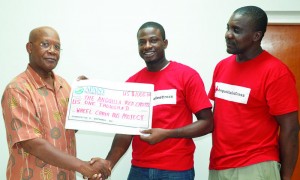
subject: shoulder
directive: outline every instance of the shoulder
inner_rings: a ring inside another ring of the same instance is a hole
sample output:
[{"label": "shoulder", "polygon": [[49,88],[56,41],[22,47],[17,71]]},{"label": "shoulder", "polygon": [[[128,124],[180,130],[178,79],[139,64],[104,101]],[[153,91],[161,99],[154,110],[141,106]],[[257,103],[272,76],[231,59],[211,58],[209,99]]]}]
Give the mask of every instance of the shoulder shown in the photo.
[{"label": "shoulder", "polygon": [[216,67],[217,67],[229,64],[230,63],[235,62],[236,56],[237,55],[231,55],[227,57],[223,59],[222,59],[217,63]]},{"label": "shoulder", "polygon": [[178,73],[197,74],[199,73],[193,68],[189,66],[175,61],[171,61],[171,62],[170,66],[171,65],[170,69],[173,71],[177,72]]},{"label": "shoulder", "polygon": [[287,65],[285,64],[279,59],[268,52],[266,51],[264,51],[261,56],[261,61],[265,62],[264,63],[264,67],[266,68],[266,71],[268,71],[273,74],[284,73],[290,73],[290,71]]},{"label": "shoulder", "polygon": [[188,84],[193,85],[191,84],[198,85],[196,84],[200,85],[203,84],[202,78],[201,77],[197,70],[189,66],[178,62],[173,61],[170,63],[172,63],[170,68],[168,70],[169,75],[167,75],[173,79],[177,79],[180,82],[187,85]]},{"label": "shoulder", "polygon": [[127,82],[133,81],[139,76],[142,74],[145,74],[143,73],[147,72],[146,67],[143,68],[134,74],[130,76],[127,80]]},{"label": "shoulder", "polygon": [[11,80],[8,84],[7,83],[6,89],[11,89],[16,88],[22,86],[27,82],[29,81],[27,77],[25,72],[23,72],[21,73],[12,79]]},{"label": "shoulder", "polygon": [[16,97],[20,95],[23,96],[23,95],[27,96],[28,92],[28,90],[31,90],[32,88],[29,82],[29,80],[24,72],[15,77],[9,82],[5,88],[5,89],[2,96],[2,102],[5,101],[3,100],[12,96],[16,96]]},{"label": "shoulder", "polygon": [[55,80],[60,84],[64,86],[70,86],[70,84],[62,77],[56,74],[53,76],[55,76]]}]

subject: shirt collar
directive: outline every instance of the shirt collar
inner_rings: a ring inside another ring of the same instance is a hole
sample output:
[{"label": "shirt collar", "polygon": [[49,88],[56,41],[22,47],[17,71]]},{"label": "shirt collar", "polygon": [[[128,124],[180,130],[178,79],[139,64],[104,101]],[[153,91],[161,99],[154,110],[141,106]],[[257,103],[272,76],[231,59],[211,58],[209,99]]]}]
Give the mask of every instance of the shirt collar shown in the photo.
[{"label": "shirt collar", "polygon": [[[39,74],[28,64],[27,68],[25,72],[26,74],[33,83],[33,84],[37,90],[38,89],[44,87],[46,87],[45,81],[41,78]],[[62,81],[59,80],[58,75],[57,77],[53,71],[51,71],[54,81],[54,83],[55,89],[59,89],[59,88],[63,87]]]}]

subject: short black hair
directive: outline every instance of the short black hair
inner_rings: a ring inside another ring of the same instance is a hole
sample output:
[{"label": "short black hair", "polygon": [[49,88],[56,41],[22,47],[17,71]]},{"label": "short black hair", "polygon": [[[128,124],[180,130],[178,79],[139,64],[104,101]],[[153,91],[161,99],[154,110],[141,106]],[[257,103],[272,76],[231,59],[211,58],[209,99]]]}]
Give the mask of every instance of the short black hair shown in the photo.
[{"label": "short black hair", "polygon": [[142,29],[146,28],[151,27],[159,29],[163,40],[165,40],[165,31],[162,25],[156,22],[149,21],[149,22],[144,23],[139,29],[137,33],[138,35],[138,32]]},{"label": "short black hair", "polygon": [[245,7],[241,7],[235,10],[234,13],[235,14],[247,15],[247,16],[251,17],[254,27],[253,27],[255,31],[262,31],[263,34],[263,36],[266,31],[268,22],[268,18],[266,12],[260,8],[256,6],[243,6]]}]

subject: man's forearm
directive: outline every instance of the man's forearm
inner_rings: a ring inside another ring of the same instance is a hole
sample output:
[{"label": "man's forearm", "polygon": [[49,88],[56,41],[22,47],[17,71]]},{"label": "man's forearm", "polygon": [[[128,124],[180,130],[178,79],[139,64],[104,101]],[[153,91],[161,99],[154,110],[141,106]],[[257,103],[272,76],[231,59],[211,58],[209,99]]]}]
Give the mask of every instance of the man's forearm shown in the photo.
[{"label": "man's forearm", "polygon": [[48,164],[61,168],[73,171],[77,171],[86,176],[90,176],[96,173],[96,171],[91,168],[88,163],[81,160],[75,157],[65,153],[57,149],[51,144],[45,140],[40,138],[36,138],[36,139],[29,140],[21,142],[21,144],[23,148],[26,152],[35,156],[43,161]]},{"label": "man's forearm", "polygon": [[299,141],[298,134],[297,130],[289,135],[285,135],[281,133],[283,132],[280,133],[280,152],[281,172],[281,179],[283,180],[288,179],[286,180],[290,180],[297,162],[299,149],[299,145],[298,143]]},{"label": "man's forearm", "polygon": [[112,143],[112,145],[110,150],[106,158],[110,163],[111,167],[111,169],[113,169],[115,165],[119,160],[125,153],[129,147],[131,143],[133,136],[130,135],[116,134]]}]

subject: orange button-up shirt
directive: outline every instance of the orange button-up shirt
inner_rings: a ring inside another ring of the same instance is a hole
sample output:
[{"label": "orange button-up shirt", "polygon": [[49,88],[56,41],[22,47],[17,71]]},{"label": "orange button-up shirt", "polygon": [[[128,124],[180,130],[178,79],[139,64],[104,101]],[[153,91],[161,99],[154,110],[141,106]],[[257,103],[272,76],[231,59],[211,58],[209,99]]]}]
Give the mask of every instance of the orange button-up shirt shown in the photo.
[{"label": "orange button-up shirt", "polygon": [[66,179],[71,180],[75,179],[75,172],[63,169],[47,164],[38,158],[24,151],[19,142],[36,138],[42,138],[46,140],[61,151],[71,155],[76,156],[76,147],[75,134],[73,130],[66,130],[65,125],[68,101],[69,100],[70,88],[69,84],[62,78],[54,74],[54,89],[48,86],[36,72],[28,65],[26,71],[20,74],[9,83],[4,92],[1,103],[3,110],[3,115],[5,123],[9,150],[9,158],[6,175],[8,180],[18,180],[22,179],[35,180],[50,180],[55,179],[64,180]]}]

